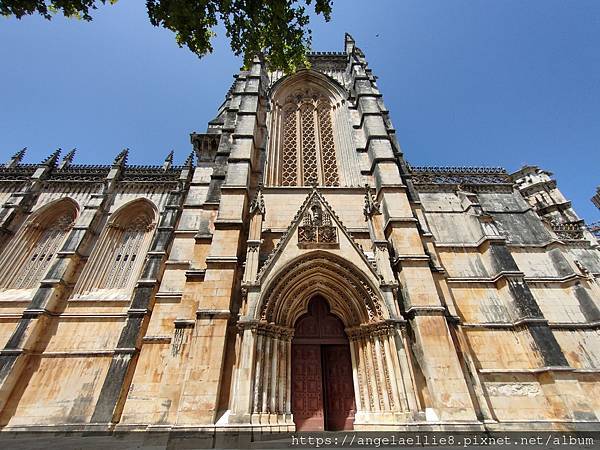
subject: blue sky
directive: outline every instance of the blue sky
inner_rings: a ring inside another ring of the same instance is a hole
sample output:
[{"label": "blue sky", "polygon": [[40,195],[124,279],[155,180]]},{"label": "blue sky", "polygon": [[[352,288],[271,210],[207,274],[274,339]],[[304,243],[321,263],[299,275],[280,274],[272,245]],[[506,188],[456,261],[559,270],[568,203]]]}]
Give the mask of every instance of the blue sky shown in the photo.
[{"label": "blue sky", "polygon": [[[333,22],[325,24],[320,18],[312,22],[314,50],[342,50],[344,31],[350,32],[364,51],[378,81],[407,159],[414,165],[480,165],[503,166],[512,172],[524,164],[535,164],[554,172],[563,193],[572,200],[577,211],[589,222],[600,220],[600,213],[589,200],[600,180],[600,1],[510,0],[388,0],[334,0]],[[77,163],[108,163],[122,147],[130,147],[132,163],[159,164],[172,147],[179,162],[190,151],[189,132],[206,130],[206,122],[212,119],[241,63],[230,51],[222,32],[215,42],[215,53],[201,60],[187,50],[178,48],[171,33],[149,25],[143,1],[120,1],[117,5],[99,8],[92,24],[59,18],[49,22],[39,18],[0,19],[0,161],[26,145],[29,149],[26,161],[35,163],[56,149],[78,147]]]}]

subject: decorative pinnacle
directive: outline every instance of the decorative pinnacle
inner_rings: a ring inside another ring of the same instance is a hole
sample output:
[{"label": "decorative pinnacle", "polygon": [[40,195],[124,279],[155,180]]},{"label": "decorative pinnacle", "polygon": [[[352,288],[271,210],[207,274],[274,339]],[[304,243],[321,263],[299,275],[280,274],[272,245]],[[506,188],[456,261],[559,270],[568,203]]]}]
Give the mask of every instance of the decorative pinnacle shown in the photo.
[{"label": "decorative pinnacle", "polygon": [[60,154],[62,150],[63,149],[59,148],[56,150],[44,160],[43,160],[41,164],[52,168],[56,167]]},{"label": "decorative pinnacle", "polygon": [[257,190],[255,196],[250,205],[249,210],[249,214],[258,213],[264,216],[265,214],[265,208],[264,199],[262,191],[263,186],[261,182],[257,187]]},{"label": "decorative pinnacle", "polygon": [[174,152],[172,149],[168,154],[164,161],[163,168],[163,170],[167,170],[171,168],[173,163]]},{"label": "decorative pinnacle", "polygon": [[345,37],[344,48],[345,52],[349,54],[352,53],[353,50],[355,46],[355,41],[353,37],[348,33],[345,33]]},{"label": "decorative pinnacle", "polygon": [[374,197],[369,184],[367,183],[365,186],[365,202],[363,211],[366,220],[367,220],[374,215],[381,214],[380,209],[380,203],[376,201]]},{"label": "decorative pinnacle", "polygon": [[113,166],[122,166],[126,164],[127,162],[128,155],[129,151],[129,148],[124,148],[115,158],[113,162]]},{"label": "decorative pinnacle", "polygon": [[14,154],[11,158],[4,166],[7,168],[9,168],[17,166],[22,160],[26,152],[27,148],[26,146],[19,151]]},{"label": "decorative pinnacle", "polygon": [[193,167],[194,161],[194,150],[192,150],[185,161],[184,164],[185,167],[189,168]]},{"label": "decorative pinnacle", "polygon": [[68,152],[63,158],[61,162],[58,167],[58,169],[62,169],[71,165],[73,161],[76,152],[76,148],[74,148]]}]

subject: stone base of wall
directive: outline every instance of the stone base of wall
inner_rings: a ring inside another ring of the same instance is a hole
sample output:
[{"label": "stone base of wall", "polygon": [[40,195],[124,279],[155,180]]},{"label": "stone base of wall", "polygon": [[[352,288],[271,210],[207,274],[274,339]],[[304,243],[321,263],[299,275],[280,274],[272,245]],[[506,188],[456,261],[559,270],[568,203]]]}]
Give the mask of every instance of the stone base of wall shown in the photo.
[{"label": "stone base of wall", "polygon": [[[193,428],[149,427],[135,431],[74,431],[75,425],[50,427],[43,429],[13,431],[5,429],[0,432],[0,447],[13,450],[90,448],[111,450],[123,448],[162,450],[184,448],[308,448],[327,447],[372,448],[378,447],[399,448],[424,448],[428,447],[455,448],[469,447],[488,448],[496,445],[492,439],[506,439],[502,447],[523,448],[523,439],[530,445],[542,446],[549,441],[553,447],[567,445],[571,448],[594,448],[600,441],[600,428],[598,423],[540,423],[523,423],[499,424],[494,433],[487,424],[420,424],[388,432],[380,430],[368,432],[350,431],[315,433],[287,433],[252,430],[243,427],[231,428],[203,427]],[[570,430],[565,432],[565,425]]]}]

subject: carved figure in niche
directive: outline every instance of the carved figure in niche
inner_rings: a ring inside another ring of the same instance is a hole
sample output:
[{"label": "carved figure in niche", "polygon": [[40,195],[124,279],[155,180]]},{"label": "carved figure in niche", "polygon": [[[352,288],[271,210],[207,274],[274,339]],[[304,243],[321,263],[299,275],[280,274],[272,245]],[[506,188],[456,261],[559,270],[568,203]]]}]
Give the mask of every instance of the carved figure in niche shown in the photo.
[{"label": "carved figure in niche", "polygon": [[337,244],[337,233],[336,229],[332,224],[330,214],[326,211],[324,211],[319,201],[314,199],[305,213],[303,219],[302,224],[298,230],[298,238],[299,244],[310,243]]}]

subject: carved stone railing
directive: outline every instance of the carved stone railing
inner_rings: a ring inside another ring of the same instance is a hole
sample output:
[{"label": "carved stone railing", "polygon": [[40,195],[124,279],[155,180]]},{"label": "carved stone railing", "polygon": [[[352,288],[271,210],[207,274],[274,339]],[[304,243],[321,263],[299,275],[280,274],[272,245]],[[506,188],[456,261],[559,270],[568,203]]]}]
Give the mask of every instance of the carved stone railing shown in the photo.
[{"label": "carved stone railing", "polygon": [[498,167],[443,167],[421,166],[411,166],[409,171],[412,175],[413,184],[458,184],[475,185],[479,184],[488,185],[512,185],[512,181],[509,175],[504,168]]},{"label": "carved stone railing", "polygon": [[563,223],[559,224],[552,224],[552,228],[559,239],[578,240],[583,239],[583,233],[584,231],[582,227],[579,223]]}]

